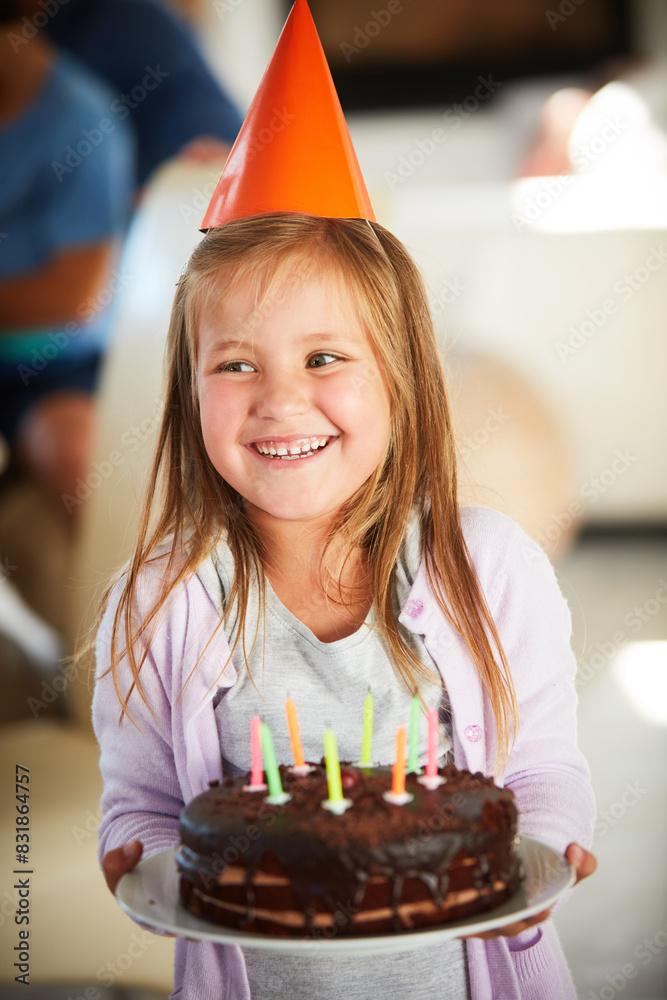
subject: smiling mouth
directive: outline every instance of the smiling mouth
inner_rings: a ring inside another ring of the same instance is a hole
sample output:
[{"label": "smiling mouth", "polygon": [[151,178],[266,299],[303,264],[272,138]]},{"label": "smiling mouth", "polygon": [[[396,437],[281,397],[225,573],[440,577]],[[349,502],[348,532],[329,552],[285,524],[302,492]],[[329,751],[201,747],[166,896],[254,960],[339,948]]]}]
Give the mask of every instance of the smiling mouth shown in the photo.
[{"label": "smiling mouth", "polygon": [[275,442],[271,440],[254,443],[250,446],[262,456],[281,461],[292,461],[310,457],[327,447],[327,445],[336,438],[324,436],[325,437],[310,437],[295,441],[287,445],[283,442]]}]

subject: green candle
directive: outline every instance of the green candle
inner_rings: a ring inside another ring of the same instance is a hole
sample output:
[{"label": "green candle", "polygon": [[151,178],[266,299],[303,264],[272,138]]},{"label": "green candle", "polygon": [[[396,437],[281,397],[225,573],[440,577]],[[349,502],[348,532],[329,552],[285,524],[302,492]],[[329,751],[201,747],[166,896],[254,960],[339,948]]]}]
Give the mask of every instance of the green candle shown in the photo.
[{"label": "green candle", "polygon": [[409,730],[408,751],[407,772],[418,772],[418,752],[419,734],[420,714],[421,716],[420,704],[418,695],[415,695],[412,700]]},{"label": "green candle", "polygon": [[329,801],[333,803],[343,803],[343,795],[336,737],[331,727],[326,727],[323,739],[327,778],[329,794]]},{"label": "green candle", "polygon": [[372,731],[374,702],[369,687],[369,689],[364,701],[363,716],[363,730],[361,760],[363,764],[372,764],[371,752]]},{"label": "green candle", "polygon": [[270,730],[265,723],[262,723],[260,728],[264,768],[269,789],[269,797],[283,796],[283,790],[275,754],[273,742]]}]

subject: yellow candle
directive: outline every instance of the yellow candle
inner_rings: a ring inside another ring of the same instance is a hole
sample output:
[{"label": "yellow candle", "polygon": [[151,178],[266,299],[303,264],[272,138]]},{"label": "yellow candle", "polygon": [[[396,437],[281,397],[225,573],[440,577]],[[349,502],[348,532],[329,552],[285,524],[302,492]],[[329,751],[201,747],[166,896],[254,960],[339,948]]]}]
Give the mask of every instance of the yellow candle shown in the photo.
[{"label": "yellow candle", "polygon": [[363,730],[362,743],[361,762],[364,764],[371,764],[371,755],[372,733],[374,702],[371,694],[370,687],[364,701],[363,716]]},{"label": "yellow candle", "polygon": [[305,763],[300,736],[296,707],[294,702],[289,696],[286,701],[286,709],[289,731],[290,743],[294,759],[295,766],[299,767],[303,767]]},{"label": "yellow candle", "polygon": [[333,803],[341,803],[344,799],[342,791],[342,785],[336,738],[332,728],[326,727],[323,738],[325,758],[327,779],[329,794],[329,801]]},{"label": "yellow candle", "polygon": [[396,747],[395,760],[392,771],[392,787],[391,791],[394,796],[402,796],[405,792],[405,768],[406,746],[407,736],[405,726],[399,726],[396,735]]}]

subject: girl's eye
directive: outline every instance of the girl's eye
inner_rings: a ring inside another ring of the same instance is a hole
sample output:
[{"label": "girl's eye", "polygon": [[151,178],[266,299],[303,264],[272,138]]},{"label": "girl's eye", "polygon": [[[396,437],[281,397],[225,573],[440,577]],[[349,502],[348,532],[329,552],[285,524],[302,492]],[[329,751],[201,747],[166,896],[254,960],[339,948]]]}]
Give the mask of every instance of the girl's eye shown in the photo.
[{"label": "girl's eye", "polygon": [[[253,370],[251,365],[249,363],[241,361],[232,361],[220,365],[219,370],[222,371],[228,371],[232,372]],[[245,369],[241,367],[245,365]]]},{"label": "girl's eye", "polygon": [[341,359],[337,356],[332,354],[321,352],[310,357],[309,362],[313,368],[318,368],[324,367],[329,363],[321,359],[331,358],[335,361]]}]

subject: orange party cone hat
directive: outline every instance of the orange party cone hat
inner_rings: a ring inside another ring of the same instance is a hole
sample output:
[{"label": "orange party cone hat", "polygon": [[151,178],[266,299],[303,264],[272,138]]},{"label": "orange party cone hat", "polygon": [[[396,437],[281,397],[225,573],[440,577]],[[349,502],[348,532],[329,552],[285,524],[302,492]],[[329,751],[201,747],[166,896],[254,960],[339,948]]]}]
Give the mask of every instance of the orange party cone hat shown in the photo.
[{"label": "orange party cone hat", "polygon": [[319,216],[376,220],[321,44],[306,0],[296,0],[221,176],[201,226],[204,231],[237,219],[270,212],[298,212]]}]

